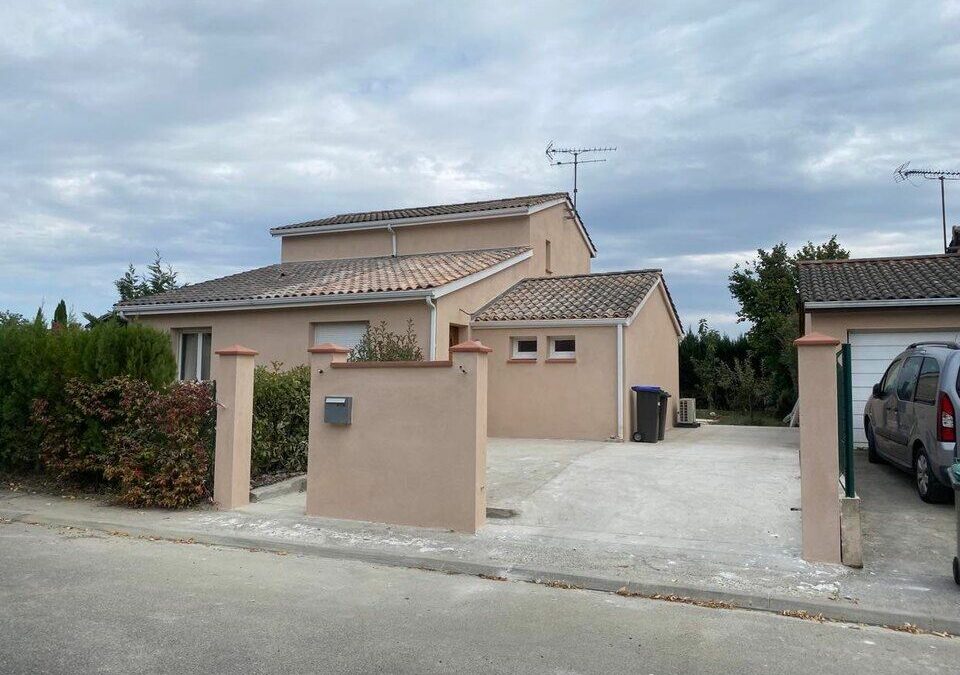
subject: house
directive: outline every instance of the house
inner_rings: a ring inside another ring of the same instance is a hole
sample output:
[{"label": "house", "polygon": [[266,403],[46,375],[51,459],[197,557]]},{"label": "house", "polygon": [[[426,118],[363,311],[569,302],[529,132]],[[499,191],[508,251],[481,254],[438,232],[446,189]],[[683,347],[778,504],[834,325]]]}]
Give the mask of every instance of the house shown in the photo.
[{"label": "house", "polygon": [[281,362],[286,367],[305,363],[309,346],[329,342],[353,348],[370,325],[385,321],[394,332],[405,332],[410,321],[428,360],[448,360],[450,346],[466,340],[470,332],[495,349],[489,376],[489,428],[492,435],[602,439],[630,437],[630,384],[658,384],[678,396],[678,343],[682,330],[660,270],[590,274],[596,248],[566,192],[485,201],[348,214],[273,228],[270,233],[281,240],[281,259],[279,263],[116,305],[125,317],[169,332],[181,379],[217,379],[214,350],[237,343],[257,349],[259,363]]},{"label": "house", "polygon": [[827,334],[851,345],[853,397],[854,439],[857,444],[866,445],[863,425],[864,407],[874,384],[880,381],[886,368],[896,355],[912,343],[927,340],[960,341],[960,255],[956,254],[958,233],[955,227],[953,252],[947,254],[805,262],[799,263],[799,286],[804,334]]}]

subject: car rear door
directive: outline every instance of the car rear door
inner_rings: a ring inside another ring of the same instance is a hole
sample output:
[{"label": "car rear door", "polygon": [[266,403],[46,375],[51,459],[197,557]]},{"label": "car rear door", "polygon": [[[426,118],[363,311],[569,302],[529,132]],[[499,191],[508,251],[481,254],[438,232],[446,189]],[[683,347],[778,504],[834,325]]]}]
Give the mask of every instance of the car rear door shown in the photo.
[{"label": "car rear door", "polygon": [[[940,364],[935,358],[928,356],[923,359],[914,396],[912,426],[904,431],[910,440],[925,435],[931,438],[935,437],[937,422],[937,400],[939,396]],[[930,443],[929,439],[926,444]]]},{"label": "car rear door", "polygon": [[909,433],[915,419],[913,398],[923,359],[923,356],[912,356],[907,358],[901,368],[897,379],[896,394],[892,401],[895,406],[893,414],[889,414],[886,423],[890,445],[890,456],[896,462],[909,467],[912,463],[912,458],[908,449]]}]

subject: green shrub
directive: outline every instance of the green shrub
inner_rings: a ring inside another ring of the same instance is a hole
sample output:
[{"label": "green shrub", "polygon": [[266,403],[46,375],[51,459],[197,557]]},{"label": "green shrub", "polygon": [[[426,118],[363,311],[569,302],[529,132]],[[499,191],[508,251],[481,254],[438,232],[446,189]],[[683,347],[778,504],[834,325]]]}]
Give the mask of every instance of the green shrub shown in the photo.
[{"label": "green shrub", "polygon": [[310,374],[308,366],[301,366],[282,372],[280,363],[274,362],[270,368],[259,366],[255,369],[254,382],[253,425],[251,472],[252,476],[283,471],[301,472],[306,470],[309,420]]},{"label": "green shrub", "polygon": [[402,335],[388,331],[386,320],[375,326],[368,326],[360,341],[349,354],[349,361],[378,361],[382,362],[397,361],[419,361],[423,360],[422,350],[419,346],[417,337],[412,319],[408,319],[406,333]]},{"label": "green shrub", "polygon": [[133,507],[179,508],[209,496],[208,484],[211,460],[214,401],[210,387],[202,383],[184,382],[157,389],[145,381],[119,376],[100,383],[90,383],[82,379],[71,379],[65,384],[63,396],[56,404],[41,398],[35,402],[33,418],[40,437],[40,455],[43,466],[59,479],[85,483],[104,484],[116,489],[118,502]]},{"label": "green shrub", "polygon": [[0,323],[0,469],[38,469],[38,434],[31,421],[31,408],[35,400],[42,399],[53,405],[63,398],[66,383],[73,378],[91,383],[102,382],[114,377],[126,376],[144,381],[154,388],[164,387],[176,378],[176,366],[168,336],[161,331],[137,324],[124,326],[114,322],[106,322],[88,330],[68,325],[52,331],[47,328],[41,313],[32,323],[13,321]]}]

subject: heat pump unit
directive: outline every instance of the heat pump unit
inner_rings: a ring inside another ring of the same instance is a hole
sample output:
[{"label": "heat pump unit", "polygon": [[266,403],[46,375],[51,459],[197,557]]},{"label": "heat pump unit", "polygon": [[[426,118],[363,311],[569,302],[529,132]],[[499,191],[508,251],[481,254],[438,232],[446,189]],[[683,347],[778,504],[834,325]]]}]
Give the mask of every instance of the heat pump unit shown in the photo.
[{"label": "heat pump unit", "polygon": [[696,419],[696,399],[692,398],[682,398],[678,400],[677,417],[677,427],[698,427],[699,425]]}]

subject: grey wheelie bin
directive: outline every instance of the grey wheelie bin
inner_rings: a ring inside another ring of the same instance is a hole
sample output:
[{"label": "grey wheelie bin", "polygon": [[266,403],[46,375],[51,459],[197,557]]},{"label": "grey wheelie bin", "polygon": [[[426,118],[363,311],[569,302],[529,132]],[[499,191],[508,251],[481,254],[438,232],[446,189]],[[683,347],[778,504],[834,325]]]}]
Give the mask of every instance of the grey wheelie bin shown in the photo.
[{"label": "grey wheelie bin", "polygon": [[641,442],[654,443],[664,439],[666,424],[667,400],[671,395],[658,386],[636,385],[630,388],[635,392],[636,402],[636,423],[632,435],[633,442]]}]

